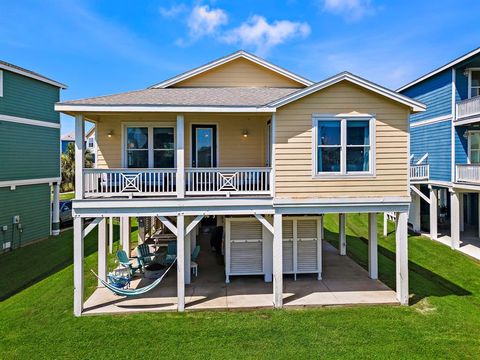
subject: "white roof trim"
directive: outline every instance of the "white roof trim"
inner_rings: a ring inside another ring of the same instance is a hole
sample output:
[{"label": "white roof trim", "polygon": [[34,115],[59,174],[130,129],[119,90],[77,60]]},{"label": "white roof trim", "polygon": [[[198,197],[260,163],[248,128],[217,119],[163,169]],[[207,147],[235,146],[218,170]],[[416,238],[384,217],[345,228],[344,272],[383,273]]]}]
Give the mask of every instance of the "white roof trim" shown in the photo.
[{"label": "white roof trim", "polygon": [[286,70],[245,51],[241,50],[234,53],[216,60],[209,63],[186,72],[169,79],[157,84],[150,86],[150,88],[165,88],[182,81],[202,73],[236,59],[240,58],[244,58],[275,72],[300,83],[306,86],[314,84],[313,82],[307,79]]},{"label": "white roof trim", "polygon": [[478,48],[474,50],[450,62],[445,65],[438,68],[411,82],[405,85],[398,89],[397,88],[397,92],[400,92],[405,90],[416,84],[433,76],[445,70],[462,62],[470,57],[480,53],[480,48]]},{"label": "white roof trim", "polygon": [[403,95],[366,80],[350,73],[346,72],[343,72],[339,74],[301,90],[268,104],[268,106],[278,108],[296,100],[344,80],[348,81],[386,97],[410,107],[413,112],[420,112],[426,110],[426,105],[411,99]]},{"label": "white roof trim", "polygon": [[16,67],[9,66],[6,64],[0,63],[0,69],[8,70],[8,71],[12,72],[37,80],[56,86],[63,89],[67,89],[67,85],[63,84],[47,78],[40,75],[34,74],[30,72],[26,71],[24,71]]},{"label": "white roof trim", "polygon": [[66,112],[179,112],[183,113],[202,112],[218,113],[235,112],[245,113],[249,112],[258,113],[271,113],[275,112],[275,108],[269,107],[252,107],[244,106],[246,107],[224,106],[133,106],[129,105],[125,106],[105,105],[69,105],[55,104],[55,111]]}]

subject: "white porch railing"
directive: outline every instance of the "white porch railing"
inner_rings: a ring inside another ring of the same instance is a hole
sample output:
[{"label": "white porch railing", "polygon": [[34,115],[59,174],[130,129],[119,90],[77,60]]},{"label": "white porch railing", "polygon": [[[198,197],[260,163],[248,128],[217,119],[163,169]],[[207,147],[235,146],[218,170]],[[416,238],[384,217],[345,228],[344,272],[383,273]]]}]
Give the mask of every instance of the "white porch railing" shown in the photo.
[{"label": "white porch railing", "polygon": [[457,102],[456,115],[456,119],[459,120],[463,118],[471,117],[472,116],[479,115],[480,117],[480,96],[476,96],[462,101]]},{"label": "white porch railing", "polygon": [[456,167],[456,181],[459,182],[478,184],[480,184],[480,164],[457,164]]},{"label": "white porch railing", "polygon": [[186,195],[225,195],[236,194],[240,195],[251,194],[270,194],[270,168],[191,168],[186,170],[186,186],[185,191]]},{"label": "white porch railing", "polygon": [[429,178],[429,165],[427,164],[423,164],[417,165],[412,164],[411,166],[410,164],[410,179],[413,180],[428,180]]},{"label": "white porch railing", "polygon": [[138,196],[167,195],[176,195],[176,169],[92,169],[88,168],[83,170],[84,176],[84,197]]}]

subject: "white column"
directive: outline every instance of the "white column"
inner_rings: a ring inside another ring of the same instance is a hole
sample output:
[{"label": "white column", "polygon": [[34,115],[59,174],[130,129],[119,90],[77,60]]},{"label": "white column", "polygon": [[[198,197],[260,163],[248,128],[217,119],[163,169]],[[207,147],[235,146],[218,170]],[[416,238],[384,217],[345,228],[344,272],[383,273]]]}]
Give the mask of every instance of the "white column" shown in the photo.
[{"label": "white column", "polygon": [[184,215],[180,213],[177,217],[177,299],[177,308],[179,312],[184,311],[185,307],[185,279],[184,275],[185,253],[185,236]]},{"label": "white column", "polygon": [[[106,218],[103,218],[98,224],[98,274],[99,278],[106,282],[107,279],[107,249],[106,226]],[[102,286],[100,280],[98,280],[98,286]]]},{"label": "white column", "polygon": [[54,183],[53,186],[53,199],[52,220],[52,235],[56,236],[60,234],[60,228],[59,207],[59,197],[60,187],[59,183]]},{"label": "white column", "polygon": [[271,123],[271,144],[270,153],[271,158],[270,165],[271,169],[270,174],[270,187],[271,197],[275,197],[276,188],[275,190],[276,167],[276,117],[275,113],[272,114]]},{"label": "white column", "polygon": [[74,229],[73,236],[74,236],[73,243],[73,250],[74,254],[73,258],[74,272],[74,316],[81,316],[83,309],[84,287],[84,280],[83,276],[84,268],[84,245],[83,241],[84,231],[83,227],[84,225],[84,219],[76,216],[73,220],[73,225]]},{"label": "white column", "polygon": [[[185,284],[190,284],[191,282],[191,255],[192,251],[191,244],[191,237],[193,234],[193,230],[187,235],[185,235],[185,251],[184,249],[185,254],[184,269]],[[194,218],[189,218],[190,221]]]},{"label": "white column", "polygon": [[121,240],[123,247],[123,249],[127,254],[130,258],[131,253],[130,250],[130,238],[131,232],[130,221],[130,217],[126,216],[122,217],[121,218],[122,225],[121,228]]},{"label": "white column", "polygon": [[464,193],[460,193],[458,194],[459,198],[459,216],[460,232],[464,232],[464,228],[465,218],[464,209],[465,195]]},{"label": "white column", "polygon": [[460,246],[460,223],[459,225],[460,217],[460,206],[459,193],[452,191],[451,194],[451,220],[450,218],[451,226],[451,245],[452,249],[458,249]]},{"label": "white column", "polygon": [[368,231],[369,235],[368,244],[369,273],[369,277],[372,279],[378,279],[378,249],[377,228],[376,213],[368,213]]},{"label": "white column", "polygon": [[76,115],[75,118],[75,199],[82,199],[84,191],[83,180],[84,154],[85,141],[84,126],[84,119],[83,115]]},{"label": "white column", "polygon": [[430,236],[433,240],[438,238],[438,227],[437,222],[438,214],[437,216],[438,206],[438,190],[434,189],[430,186],[429,185],[430,195],[429,217],[430,223]]},{"label": "white column", "polygon": [[342,256],[346,255],[346,245],[347,247],[346,238],[346,233],[345,229],[346,225],[346,214],[340,212],[339,217],[339,251]]},{"label": "white column", "polygon": [[477,193],[478,207],[478,235],[480,238],[480,193]]},{"label": "white column", "polygon": [[396,213],[397,222],[396,231],[396,296],[401,305],[408,305],[409,297],[408,267],[408,213],[406,212]]},{"label": "white column", "polygon": [[326,215],[321,215],[320,222],[320,235],[322,240],[324,240],[324,216]]},{"label": "white column", "polygon": [[184,153],[184,116],[179,114],[176,121],[176,169],[177,167],[176,176],[176,180],[177,198],[184,198],[185,194],[185,182],[184,178],[185,174]]},{"label": "white column", "polygon": [[109,253],[111,254],[113,251],[113,217],[110,217],[109,220]]},{"label": "white column", "polygon": [[[413,230],[417,232],[420,232],[421,228],[421,199],[419,195],[413,192],[412,193],[412,201],[410,209],[410,212],[409,216],[411,220],[410,220],[413,226]],[[413,185],[416,186],[418,189],[418,185]]]},{"label": "white column", "polygon": [[282,254],[283,256],[282,245],[283,238],[282,231],[282,214],[275,213],[274,215],[273,228],[274,226],[273,247],[273,302],[275,308],[282,308],[283,304],[283,263]]},{"label": "white column", "polygon": [[385,238],[388,234],[388,218],[387,213],[383,213],[383,235]]}]

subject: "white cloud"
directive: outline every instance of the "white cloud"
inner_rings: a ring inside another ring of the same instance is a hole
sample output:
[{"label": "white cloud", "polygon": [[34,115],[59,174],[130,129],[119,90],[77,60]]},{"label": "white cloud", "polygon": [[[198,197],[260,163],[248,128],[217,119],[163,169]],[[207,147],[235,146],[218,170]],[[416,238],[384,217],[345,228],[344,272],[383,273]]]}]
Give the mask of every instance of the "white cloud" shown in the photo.
[{"label": "white cloud", "polygon": [[195,39],[207,35],[211,35],[216,33],[221,26],[228,23],[228,16],[224,10],[218,8],[214,8],[210,9],[209,5],[196,5],[192,10],[188,19],[187,24],[188,25],[191,38]]},{"label": "white cloud", "polygon": [[365,16],[375,14],[375,8],[372,3],[372,0],[322,0],[323,4],[323,9],[334,14],[340,15],[344,17],[348,21],[354,21],[359,20]]},{"label": "white cloud", "polygon": [[172,18],[177,16],[187,11],[188,9],[186,5],[182,3],[183,4],[177,4],[173,5],[169,8],[159,7],[159,11],[162,16],[166,18]]},{"label": "white cloud", "polygon": [[270,23],[262,16],[254,15],[238,27],[227,32],[221,39],[225,42],[232,44],[238,43],[245,47],[254,47],[257,53],[265,55],[269,50],[275,46],[283,43],[290,39],[298,37],[303,38],[309,35],[311,30],[307,22],[294,22],[286,20],[274,21]]}]

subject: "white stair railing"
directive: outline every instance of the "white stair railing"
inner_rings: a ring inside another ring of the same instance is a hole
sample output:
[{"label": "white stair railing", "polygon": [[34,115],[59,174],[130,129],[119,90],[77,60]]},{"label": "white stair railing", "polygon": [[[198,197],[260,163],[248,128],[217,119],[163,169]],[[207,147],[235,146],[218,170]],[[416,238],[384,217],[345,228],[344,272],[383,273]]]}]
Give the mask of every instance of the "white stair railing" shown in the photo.
[{"label": "white stair railing", "polygon": [[410,179],[413,180],[428,180],[429,178],[429,165],[427,164],[421,164],[419,165],[415,164],[411,164],[410,167]]},{"label": "white stair railing", "polygon": [[480,184],[480,164],[457,164],[456,167],[456,181],[459,182],[478,184]]}]

